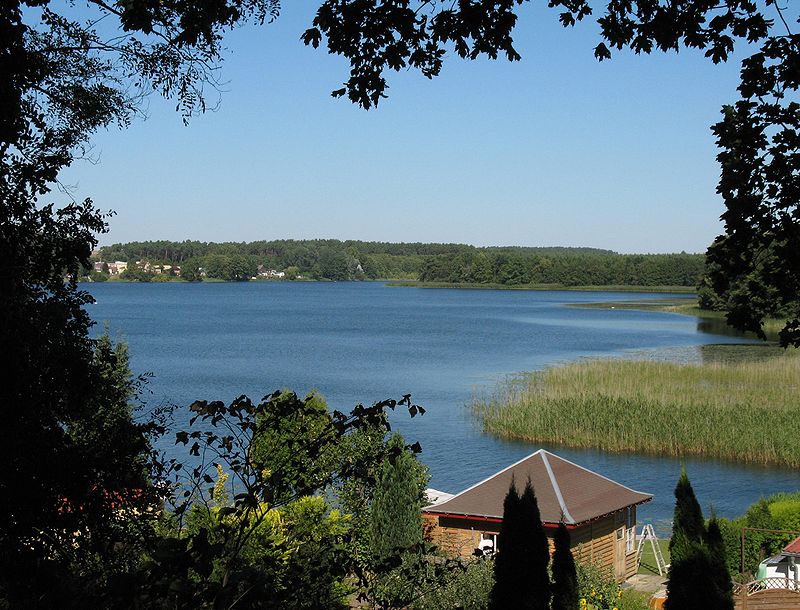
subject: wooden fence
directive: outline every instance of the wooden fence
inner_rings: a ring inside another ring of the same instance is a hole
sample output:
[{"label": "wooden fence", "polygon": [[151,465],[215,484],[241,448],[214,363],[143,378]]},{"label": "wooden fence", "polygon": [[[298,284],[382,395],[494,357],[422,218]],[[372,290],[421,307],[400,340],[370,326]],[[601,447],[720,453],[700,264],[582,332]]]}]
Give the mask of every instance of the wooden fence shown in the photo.
[{"label": "wooden fence", "polygon": [[735,605],[735,610],[800,610],[800,588],[797,581],[788,578],[772,577],[754,581],[744,584],[734,583],[733,590]]}]

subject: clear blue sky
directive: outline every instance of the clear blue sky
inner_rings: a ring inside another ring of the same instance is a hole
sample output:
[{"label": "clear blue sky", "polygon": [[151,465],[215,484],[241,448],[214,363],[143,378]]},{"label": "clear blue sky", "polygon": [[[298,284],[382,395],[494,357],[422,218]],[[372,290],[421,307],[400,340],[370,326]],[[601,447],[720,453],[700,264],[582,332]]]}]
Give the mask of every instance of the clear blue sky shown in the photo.
[{"label": "clear blue sky", "polygon": [[721,230],[722,202],[715,192],[719,170],[710,125],[718,120],[721,104],[735,101],[739,61],[716,67],[698,52],[645,56],[617,52],[611,61],[597,63],[591,52],[598,40],[593,21],[566,31],[557,24],[557,13],[542,6],[524,6],[515,37],[522,62],[462,61],[451,53],[440,77],[429,81],[415,72],[390,73],[389,99],[369,112],[328,94],[347,78],[346,61],[303,46],[298,37],[313,19],[314,2],[286,3],[280,20],[268,26],[240,28],[227,38],[223,77],[227,83],[218,108],[183,125],[171,102],[151,97],[148,118],[123,131],[111,129],[93,140],[100,164],[78,163],[63,176],[80,197],[92,196],[99,208],[117,211],[100,243],[150,239],[236,241],[283,238],[329,238],[398,241],[464,242],[478,245],[591,246],[626,252],[703,251]]}]

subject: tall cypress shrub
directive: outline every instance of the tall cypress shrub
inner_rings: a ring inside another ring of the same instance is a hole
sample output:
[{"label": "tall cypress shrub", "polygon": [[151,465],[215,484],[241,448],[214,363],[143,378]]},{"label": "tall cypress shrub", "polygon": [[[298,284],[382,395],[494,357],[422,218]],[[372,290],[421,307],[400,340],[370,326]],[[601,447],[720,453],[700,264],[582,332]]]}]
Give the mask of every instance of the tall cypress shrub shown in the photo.
[{"label": "tall cypress shrub", "polygon": [[[424,483],[420,477],[421,469],[414,456],[409,450],[402,450],[394,461],[387,460],[381,465],[370,513],[370,536],[372,552],[378,561],[383,561],[396,554],[398,549],[405,549],[422,542],[422,523],[421,519],[422,497],[421,487]],[[402,436],[395,433],[388,442],[389,448],[403,448],[405,444]]]},{"label": "tall cypress shrub", "polygon": [[696,498],[687,474],[685,468],[683,468],[674,492],[676,500],[673,523],[673,535],[669,544],[669,549],[672,562],[681,559],[681,553],[689,549],[688,543],[699,543],[703,541],[706,531],[701,508]]},{"label": "tall cypress shrub", "polygon": [[490,596],[489,610],[501,610],[518,607],[520,602],[518,584],[523,573],[520,567],[525,558],[521,556],[521,548],[519,544],[520,518],[520,505],[521,499],[516,488],[513,479],[504,500],[503,518],[498,538],[498,546],[494,561],[494,583]]},{"label": "tall cypress shrub", "polygon": [[680,560],[672,560],[669,571],[669,578],[667,586],[667,598],[663,607],[667,610],[717,610],[715,603],[716,596],[713,592],[714,584],[710,579],[710,560],[706,546],[701,543],[692,541],[688,543],[685,551]]},{"label": "tall cypress shrub", "polygon": [[550,557],[548,542],[542,523],[537,500],[530,480],[528,480],[521,497],[520,506],[521,517],[524,523],[526,535],[523,540],[526,544],[525,554],[530,557],[529,570],[526,581],[525,591],[529,603],[522,607],[534,610],[549,610],[551,597],[551,586],[548,568]]},{"label": "tall cypress shrub", "polygon": [[555,547],[551,565],[552,573],[552,610],[575,610],[579,605],[579,597],[576,568],[570,546],[570,535],[563,521],[559,525],[554,538]]},{"label": "tall cypress shrub", "polygon": [[667,588],[666,610],[733,610],[731,581],[725,563],[724,546],[717,520],[712,518],[707,530],[697,501],[685,470],[682,470],[675,492],[676,502],[672,538],[670,542],[671,563]]},{"label": "tall cypress shrub", "polygon": [[504,502],[504,515],[498,542],[498,553],[495,559],[495,583],[491,593],[489,606],[490,610],[505,610],[510,608],[524,610],[548,610],[550,601],[550,582],[547,569],[549,561],[549,552],[547,540],[543,528],[535,494],[529,480],[521,496],[513,480]]},{"label": "tall cypress shrub", "polygon": [[733,610],[734,606],[732,587],[732,581],[727,563],[724,540],[716,517],[712,516],[708,523],[706,541],[710,563],[710,579],[714,585],[714,608],[720,610]]}]

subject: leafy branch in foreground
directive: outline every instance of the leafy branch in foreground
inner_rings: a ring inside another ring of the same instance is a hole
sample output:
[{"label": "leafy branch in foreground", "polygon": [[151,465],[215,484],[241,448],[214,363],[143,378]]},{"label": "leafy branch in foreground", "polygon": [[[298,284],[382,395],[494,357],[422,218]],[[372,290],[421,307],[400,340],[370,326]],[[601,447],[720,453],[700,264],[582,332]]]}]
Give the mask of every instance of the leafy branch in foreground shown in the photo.
[{"label": "leafy branch in foreground", "polygon": [[[186,464],[173,458],[164,463],[164,473],[174,484],[172,519],[167,534],[142,568],[130,580],[143,591],[141,597],[182,608],[211,607],[342,608],[346,596],[372,575],[359,571],[348,542],[354,534],[350,516],[334,507],[337,487],[355,483],[365,490],[373,490],[380,464],[393,463],[420,450],[419,444],[385,443],[382,439],[389,430],[388,411],[404,406],[412,417],[425,411],[408,396],[355,407],[349,414],[325,409],[319,397],[312,395],[304,399],[286,391],[269,394],[258,404],[243,395],[230,403],[197,401],[191,407],[190,429],[176,432],[176,443],[188,447],[189,459]],[[357,438],[380,437],[381,443],[368,443],[370,449],[354,456],[350,450]]]}]

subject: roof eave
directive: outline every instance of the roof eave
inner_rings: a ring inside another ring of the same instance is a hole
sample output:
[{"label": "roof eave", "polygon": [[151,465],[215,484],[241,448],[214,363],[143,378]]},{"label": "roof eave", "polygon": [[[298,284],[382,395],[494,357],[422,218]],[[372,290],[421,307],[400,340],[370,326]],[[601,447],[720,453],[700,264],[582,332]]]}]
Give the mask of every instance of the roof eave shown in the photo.
[{"label": "roof eave", "polygon": [[[502,517],[491,515],[484,515],[461,513],[454,513],[438,510],[433,506],[424,508],[422,512],[427,514],[466,520],[474,520],[499,523],[502,523]],[[609,512],[576,522],[564,522],[568,529],[573,529],[596,521],[630,507],[640,505],[651,501],[654,497],[650,494],[649,496],[634,503],[628,504]],[[560,522],[543,521],[543,525],[553,527],[557,527]]]}]

